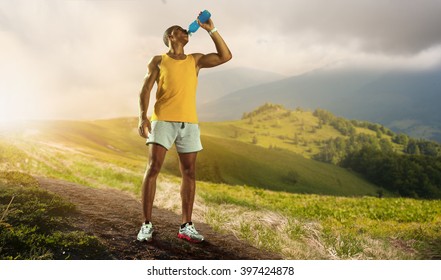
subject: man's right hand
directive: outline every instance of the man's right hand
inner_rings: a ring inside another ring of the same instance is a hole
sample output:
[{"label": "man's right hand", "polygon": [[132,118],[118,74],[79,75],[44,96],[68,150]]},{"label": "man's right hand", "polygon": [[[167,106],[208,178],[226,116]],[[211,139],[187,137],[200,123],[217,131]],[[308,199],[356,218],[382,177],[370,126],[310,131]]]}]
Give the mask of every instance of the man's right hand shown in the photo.
[{"label": "man's right hand", "polygon": [[151,124],[149,120],[147,119],[143,119],[145,120],[140,120],[138,126],[138,131],[140,136],[144,138],[147,138],[147,133],[150,132],[151,132]]}]

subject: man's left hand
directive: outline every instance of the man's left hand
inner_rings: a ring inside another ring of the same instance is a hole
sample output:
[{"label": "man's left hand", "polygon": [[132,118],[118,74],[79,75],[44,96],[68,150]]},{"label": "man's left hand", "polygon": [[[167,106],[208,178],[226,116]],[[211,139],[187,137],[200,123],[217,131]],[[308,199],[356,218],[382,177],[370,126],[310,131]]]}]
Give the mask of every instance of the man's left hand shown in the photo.
[{"label": "man's left hand", "polygon": [[199,19],[197,20],[199,25],[201,26],[199,27],[201,27],[207,31],[211,31],[214,27],[214,23],[213,22],[210,17],[210,19],[204,23],[201,23]]}]

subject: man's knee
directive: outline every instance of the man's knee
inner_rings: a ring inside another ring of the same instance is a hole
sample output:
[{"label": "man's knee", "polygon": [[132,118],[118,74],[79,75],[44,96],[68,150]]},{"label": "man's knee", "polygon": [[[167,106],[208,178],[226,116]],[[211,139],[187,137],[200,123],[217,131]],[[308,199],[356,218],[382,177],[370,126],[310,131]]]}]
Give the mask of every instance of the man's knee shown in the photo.
[{"label": "man's knee", "polygon": [[185,167],[183,168],[182,169],[182,176],[186,178],[186,179],[195,180],[196,178],[196,176],[195,167]]},{"label": "man's knee", "polygon": [[149,164],[146,174],[146,177],[151,178],[156,178],[160,172],[161,168],[161,164],[157,162],[153,161]]}]

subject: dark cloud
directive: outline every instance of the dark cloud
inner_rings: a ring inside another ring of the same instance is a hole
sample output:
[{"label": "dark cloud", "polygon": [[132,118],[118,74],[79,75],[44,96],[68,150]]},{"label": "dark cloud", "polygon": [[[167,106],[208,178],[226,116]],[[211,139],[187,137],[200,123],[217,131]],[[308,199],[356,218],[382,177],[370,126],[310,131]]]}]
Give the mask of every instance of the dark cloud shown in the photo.
[{"label": "dark cloud", "polygon": [[408,0],[313,0],[306,1],[286,0],[259,1],[239,0],[233,4],[229,1],[223,1],[215,6],[214,16],[221,14],[223,19],[222,24],[231,30],[245,33],[250,30],[256,30],[257,32],[296,38],[307,33],[313,34],[316,41],[310,43],[326,45],[330,44],[345,47],[348,41],[357,41],[362,52],[379,53],[390,55],[413,55],[430,48],[441,44],[441,0],[422,0],[418,1]]},{"label": "dark cloud", "polygon": [[349,40],[357,40],[360,44],[362,51],[380,53],[391,55],[412,55],[437,45],[441,45],[441,1],[435,0],[410,1],[402,0],[377,1],[369,0],[344,0],[326,1],[312,0],[300,5],[292,4],[287,1],[274,0],[284,8],[280,9],[278,16],[279,20],[278,25],[283,33],[295,36],[297,32],[310,31],[314,32],[321,41],[320,43],[343,43]]}]

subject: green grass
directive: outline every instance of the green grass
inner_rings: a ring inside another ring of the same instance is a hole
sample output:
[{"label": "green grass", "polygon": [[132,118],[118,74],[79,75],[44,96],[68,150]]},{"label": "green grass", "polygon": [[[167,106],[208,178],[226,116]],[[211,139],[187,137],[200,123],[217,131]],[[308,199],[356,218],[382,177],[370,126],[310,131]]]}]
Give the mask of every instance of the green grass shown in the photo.
[{"label": "green grass", "polygon": [[[210,224],[215,230],[231,233],[261,248],[281,253],[287,259],[441,259],[441,220],[440,201],[427,201],[387,197],[380,199],[374,197],[378,188],[345,169],[308,159],[308,147],[298,144],[306,152],[284,149],[275,142],[270,143],[278,148],[269,149],[260,137],[257,144],[251,144],[253,133],[247,134],[247,122],[240,125],[236,123],[202,124],[202,139],[205,150],[198,155],[198,195],[195,210],[196,219]],[[20,170],[31,174],[58,178],[94,187],[107,186],[126,190],[138,194],[147,158],[145,143],[136,133],[136,119],[118,119],[106,121],[86,122],[38,122],[26,127],[33,127],[35,133],[29,138],[22,128],[0,140],[0,170]],[[180,213],[179,192],[179,178],[178,163],[175,152],[171,151],[168,155],[159,181],[156,205]],[[283,120],[272,127],[261,120],[261,128],[256,128],[254,134],[275,134],[272,139],[283,140],[276,135],[283,132]],[[43,250],[27,255],[19,258],[52,258],[55,254],[52,247],[41,242]],[[335,135],[332,127],[323,126],[322,137]],[[11,198],[11,192],[3,203],[0,213],[4,212]],[[305,119],[304,124],[307,133],[309,125],[314,125],[314,118],[309,115],[311,124]],[[22,228],[16,225],[18,231],[33,230],[27,227]],[[233,129],[241,129],[237,136]],[[287,147],[297,146],[287,142]],[[19,240],[23,240],[26,234],[22,234]],[[298,120],[303,115],[298,113]]]},{"label": "green grass", "polygon": [[[368,197],[356,198],[295,194],[262,190],[244,186],[213,185],[208,184],[199,184],[199,194],[209,206],[214,208],[218,217],[229,216],[233,218],[216,221],[228,224],[237,235],[262,248],[278,251],[280,247],[287,248],[292,244],[301,243],[296,245],[302,247],[312,247],[311,243],[319,244],[322,250],[316,250],[317,255],[311,256],[300,255],[300,258],[339,259],[429,259],[441,257],[440,243],[441,237],[441,200],[428,201],[398,198],[376,198]],[[254,218],[239,218],[246,213],[244,209],[257,213]],[[299,251],[293,253],[287,252],[285,256],[289,258],[299,258]],[[231,214],[231,205],[235,205],[238,209],[235,214]],[[207,220],[215,223],[213,216],[207,215]],[[397,243],[404,244],[405,248],[397,247]],[[268,213],[272,213],[269,218],[264,218]]]},{"label": "green grass", "polygon": [[[274,107],[261,112],[250,118],[235,121],[217,122],[201,123],[201,130],[204,135],[226,139],[233,139],[245,143],[252,144],[255,137],[255,145],[267,148],[280,149],[296,153],[306,158],[311,158],[318,153],[323,146],[323,142],[327,140],[339,137],[346,138],[350,137],[342,134],[330,125],[324,124],[320,124],[319,118],[313,115],[313,112],[300,110],[292,111],[284,108],[280,106],[274,105]],[[355,127],[356,134],[365,134],[374,136],[378,135],[375,131],[361,127]],[[401,151],[403,149],[402,145],[392,143],[393,148],[397,151]],[[380,137],[391,141],[391,136],[382,133]]]},{"label": "green grass", "polygon": [[95,237],[73,228],[69,223],[69,217],[75,212],[75,207],[60,197],[39,188],[38,182],[31,176],[18,172],[0,172],[0,259],[106,259],[110,257],[105,248]]},{"label": "green grass", "polygon": [[261,188],[296,193],[310,193],[346,196],[374,195],[380,189],[347,170],[337,166],[308,159],[289,151],[271,150],[234,140],[203,136],[202,140],[205,150],[198,155],[198,179],[206,181],[227,183],[233,185],[250,185]]},{"label": "green grass", "polygon": [[[61,179],[76,183],[93,187],[110,186],[139,193],[142,177],[138,174],[142,174],[145,167],[145,157],[140,160],[134,160],[133,158],[98,150],[94,150],[87,145],[83,146],[86,140],[75,143],[71,142],[46,142],[45,138],[51,138],[45,132],[39,136],[35,136],[32,141],[26,141],[22,137],[18,137],[12,141],[8,142],[0,140],[0,150],[2,154],[6,155],[0,164],[1,170],[20,170],[31,174]],[[57,139],[55,135],[53,139]]]},{"label": "green grass", "polygon": [[[116,187],[123,180],[115,180],[114,176],[123,176],[125,190],[139,190],[140,180],[138,176],[144,171],[147,159],[147,150],[144,139],[140,138],[136,131],[137,119],[116,119],[105,121],[91,121],[87,122],[71,121],[32,122],[28,126],[33,128],[34,134],[30,140],[24,136],[25,132],[18,131],[12,143],[7,143],[0,149],[9,150],[8,154],[14,154],[17,149],[21,156],[9,159],[10,168],[17,168],[32,173],[60,178],[74,182],[94,186],[108,185]],[[212,129],[216,129],[216,125],[208,126],[202,125],[202,142],[205,150],[198,155],[197,180],[236,185],[246,184],[261,188],[298,193],[308,193],[350,196],[370,195],[376,196],[379,188],[354,173],[334,165],[320,162],[306,158],[292,151],[279,149],[270,149],[226,137],[222,138],[207,135],[203,132],[207,129],[209,134]],[[173,148],[167,155],[162,171],[179,177],[178,159]],[[384,195],[390,195],[384,190]]]}]

